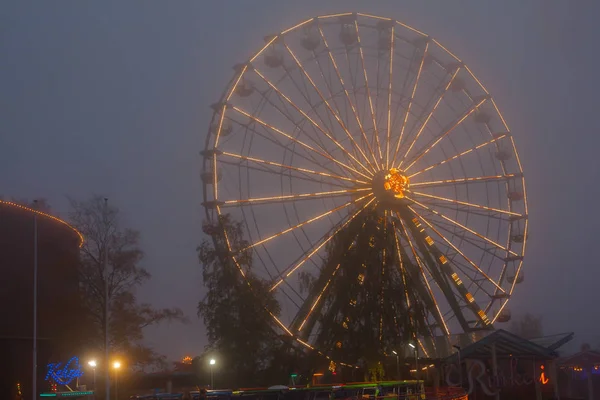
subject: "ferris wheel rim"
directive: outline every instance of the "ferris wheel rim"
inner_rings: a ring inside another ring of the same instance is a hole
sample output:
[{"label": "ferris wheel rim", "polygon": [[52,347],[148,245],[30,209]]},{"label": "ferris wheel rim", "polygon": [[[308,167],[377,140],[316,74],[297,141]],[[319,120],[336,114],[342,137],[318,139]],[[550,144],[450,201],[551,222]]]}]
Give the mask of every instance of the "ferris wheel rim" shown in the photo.
[{"label": "ferris wheel rim", "polygon": [[[368,14],[354,13],[343,13],[339,14],[333,14],[311,18],[292,27],[283,31],[277,35],[273,35],[260,50],[251,57],[248,62],[240,68],[240,72],[235,74],[227,88],[224,92],[218,106],[221,107],[220,118],[218,118],[218,112],[214,113],[211,119],[211,125],[218,119],[219,125],[212,151],[216,151],[224,120],[225,114],[228,108],[228,104],[242,78],[253,62],[277,40],[287,34],[308,24],[312,21],[323,19],[323,20],[338,17],[350,16],[354,15],[369,18],[374,18],[391,22],[412,30],[424,37],[428,36],[417,30],[392,19],[373,16]],[[431,42],[436,44],[463,66],[472,78],[478,83],[481,88],[489,97],[481,101],[480,106],[484,101],[489,101],[499,117],[500,117],[505,128],[506,135],[499,139],[494,138],[490,145],[501,139],[508,139],[512,145],[512,149],[517,161],[519,171],[514,177],[521,180],[521,184],[524,200],[523,198],[525,213],[513,213],[519,215],[524,215],[524,235],[525,237],[520,255],[513,252],[513,255],[522,257],[525,252],[525,245],[528,228],[527,221],[527,203],[524,178],[521,164],[512,135],[504,119],[495,102],[487,90],[465,64],[457,57],[440,44],[437,40],[430,38]],[[213,188],[214,197],[218,200],[217,167],[216,154],[212,154],[212,169],[214,181]],[[493,323],[500,313],[506,306],[510,297],[502,300],[500,309],[495,315]],[[287,327],[275,316],[271,314],[283,330],[295,337],[293,333],[289,332]],[[211,202],[207,197],[207,186],[211,185],[204,183],[204,204]],[[426,204],[411,199],[413,206],[426,206],[422,208],[428,209]],[[209,150],[210,134],[210,130],[206,140],[205,151]],[[211,213],[208,207],[205,206],[205,212],[207,219],[211,219]],[[518,277],[522,267],[522,258],[517,268],[516,277]],[[415,195],[425,197],[433,195],[417,191]],[[516,278],[509,289],[509,296],[513,292],[516,282]],[[207,168],[206,157],[203,163],[203,171],[209,171],[211,167]],[[369,174],[368,168],[363,165],[362,174]],[[217,214],[221,216],[221,205],[216,205]],[[299,342],[312,349],[311,344],[305,343],[298,339]],[[406,169],[410,169],[416,162],[412,162]],[[410,111],[408,111],[405,118],[408,118]],[[476,105],[469,115],[478,107]],[[398,146],[400,145],[401,137],[398,141]],[[422,173],[417,171],[419,173],[412,176],[413,177]],[[510,237],[507,245],[510,246]],[[406,154],[410,152],[411,148],[409,148]],[[414,184],[419,186],[419,181]],[[363,163],[357,162],[358,166]],[[372,173],[378,172],[373,169]],[[363,175],[364,178],[369,179],[369,178]],[[388,127],[388,136],[390,131]],[[415,192],[406,192],[410,194]],[[510,248],[508,250],[510,254]]]}]

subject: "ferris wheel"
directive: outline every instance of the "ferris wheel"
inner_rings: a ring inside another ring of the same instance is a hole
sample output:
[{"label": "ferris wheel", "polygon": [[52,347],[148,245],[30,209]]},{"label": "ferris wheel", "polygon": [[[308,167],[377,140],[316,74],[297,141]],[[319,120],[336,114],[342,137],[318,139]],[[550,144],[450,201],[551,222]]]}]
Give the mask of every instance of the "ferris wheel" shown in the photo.
[{"label": "ferris wheel", "polygon": [[[281,307],[280,314],[271,313],[278,327],[303,345],[335,359],[351,363],[359,345],[380,355],[408,341],[417,342],[425,355],[441,354],[439,338],[485,331],[511,318],[507,304],[516,286],[524,280],[522,267],[527,238],[527,202],[523,172],[513,137],[493,98],[467,66],[434,38],[393,19],[358,13],[343,13],[312,18],[265,39],[265,45],[246,62],[235,66],[234,76],[214,110],[203,155],[204,231],[216,238],[225,236],[226,253],[244,275],[248,267],[238,262],[242,253],[251,252],[253,274],[268,282]],[[234,247],[223,228],[222,215],[242,223],[246,245]]]}]

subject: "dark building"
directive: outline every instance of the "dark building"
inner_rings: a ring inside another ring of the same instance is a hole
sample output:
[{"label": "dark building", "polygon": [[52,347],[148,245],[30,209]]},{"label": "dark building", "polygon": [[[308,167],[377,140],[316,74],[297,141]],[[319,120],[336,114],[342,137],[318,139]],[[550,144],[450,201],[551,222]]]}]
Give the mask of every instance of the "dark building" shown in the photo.
[{"label": "dark building", "polygon": [[38,353],[37,385],[39,392],[48,390],[48,385],[44,380],[47,364],[52,361],[62,361],[79,352],[78,340],[81,336],[78,326],[81,319],[77,272],[78,250],[84,238],[74,228],[56,217],[10,202],[0,200],[0,314],[1,318],[0,331],[0,399],[17,399],[17,384],[21,389],[24,398],[31,398],[33,354],[33,277],[34,255],[34,215],[37,221],[38,243]]}]

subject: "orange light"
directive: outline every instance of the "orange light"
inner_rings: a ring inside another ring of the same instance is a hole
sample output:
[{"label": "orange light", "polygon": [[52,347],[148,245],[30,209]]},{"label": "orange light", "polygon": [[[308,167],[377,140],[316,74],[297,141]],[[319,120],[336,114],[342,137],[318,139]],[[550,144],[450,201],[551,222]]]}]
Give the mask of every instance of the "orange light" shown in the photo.
[{"label": "orange light", "polygon": [[388,174],[385,175],[384,188],[385,190],[390,191],[394,193],[394,197],[400,199],[405,197],[404,191],[408,188],[409,184],[409,179],[404,175],[394,168],[390,169]]},{"label": "orange light", "polygon": [[67,222],[61,219],[46,213],[12,202],[8,201],[0,200],[0,204],[4,204],[10,206],[22,209],[53,220],[62,224],[70,228],[79,236],[80,242],[79,247],[83,247],[84,238],[82,234],[73,226]]},{"label": "orange light", "polygon": [[543,384],[541,385],[545,385],[550,381],[548,380],[550,379],[546,378],[544,369],[545,369],[544,365],[542,365],[540,366],[541,370],[539,381]]}]

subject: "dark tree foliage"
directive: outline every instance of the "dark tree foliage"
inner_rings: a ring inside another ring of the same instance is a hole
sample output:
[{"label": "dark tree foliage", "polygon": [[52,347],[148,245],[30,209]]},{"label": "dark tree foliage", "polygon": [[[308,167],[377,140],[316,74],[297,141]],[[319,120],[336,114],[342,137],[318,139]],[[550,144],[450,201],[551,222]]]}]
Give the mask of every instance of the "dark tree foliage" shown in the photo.
[{"label": "dark tree foliage", "polygon": [[[309,314],[308,309],[300,311],[299,316],[309,315],[302,330],[305,336],[316,335],[316,347],[327,350],[332,359],[363,365],[368,379],[383,379],[382,363],[386,360],[393,349],[402,348],[417,335],[432,336],[425,322],[427,312],[416,289],[411,283],[419,279],[415,274],[418,269],[410,261],[406,254],[402,254],[403,263],[401,269],[396,241],[405,240],[394,232],[400,225],[400,221],[384,217],[383,212],[373,211],[364,212],[336,235],[327,248],[327,257],[323,266],[314,276],[301,276],[306,296],[313,299],[326,287],[318,306]],[[304,317],[294,321],[295,327],[303,323]],[[309,300],[307,308],[313,304]]]},{"label": "dark tree foliage", "polygon": [[[199,259],[203,269],[203,282],[207,291],[205,297],[198,303],[198,313],[202,318],[206,327],[208,340],[207,351],[219,360],[215,385],[239,387],[256,384],[265,380],[264,373],[268,368],[273,358],[273,347],[279,344],[278,336],[272,326],[273,322],[270,312],[279,315],[279,304],[269,289],[268,283],[255,276],[252,269],[252,249],[242,250],[249,245],[243,237],[242,223],[232,221],[229,215],[220,216],[219,224],[225,232],[214,236],[212,241],[204,240],[198,248]],[[236,262],[227,254],[226,240],[230,243]]]},{"label": "dark tree foliage", "polygon": [[[104,329],[107,316],[105,312],[105,283],[108,278],[109,318],[110,351],[128,359],[128,365],[140,369],[150,367],[162,369],[166,366],[165,358],[143,344],[144,328],[163,322],[174,321],[185,321],[182,311],[176,308],[156,309],[149,304],[139,303],[135,291],[151,277],[150,273],[140,265],[144,254],[139,246],[140,233],[134,230],[121,227],[119,223],[119,210],[115,207],[105,204],[103,197],[94,196],[87,200],[83,201],[71,200],[70,220],[84,236],[85,240],[81,249],[79,273],[83,304],[88,320],[86,325],[90,331],[88,336],[89,346],[96,350],[97,354],[104,354]],[[105,272],[104,255],[108,254],[107,269]]]}]

